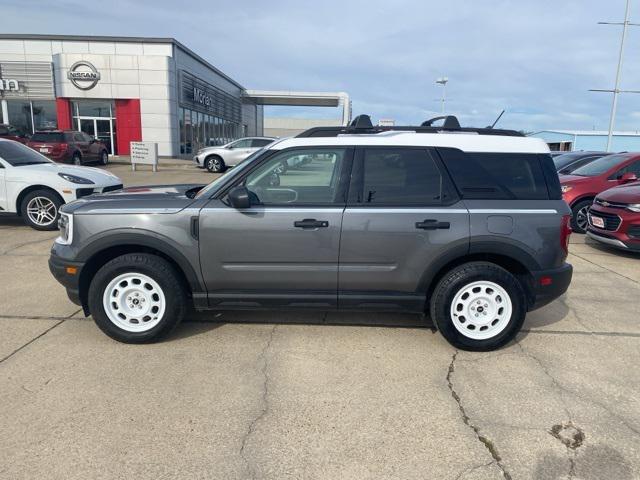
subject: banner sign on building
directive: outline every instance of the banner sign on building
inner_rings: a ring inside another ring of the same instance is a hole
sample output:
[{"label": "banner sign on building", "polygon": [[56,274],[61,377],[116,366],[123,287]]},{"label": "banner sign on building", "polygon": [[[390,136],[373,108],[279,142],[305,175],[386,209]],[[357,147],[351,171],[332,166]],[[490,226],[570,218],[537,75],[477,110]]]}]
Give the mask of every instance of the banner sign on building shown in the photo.
[{"label": "banner sign on building", "polygon": [[44,99],[55,99],[52,63],[48,62],[0,62],[0,97],[5,98]]},{"label": "banner sign on building", "polygon": [[181,106],[196,110],[219,117],[231,122],[241,123],[241,110],[241,103],[239,99],[208,83],[184,71],[180,71],[180,100]]}]

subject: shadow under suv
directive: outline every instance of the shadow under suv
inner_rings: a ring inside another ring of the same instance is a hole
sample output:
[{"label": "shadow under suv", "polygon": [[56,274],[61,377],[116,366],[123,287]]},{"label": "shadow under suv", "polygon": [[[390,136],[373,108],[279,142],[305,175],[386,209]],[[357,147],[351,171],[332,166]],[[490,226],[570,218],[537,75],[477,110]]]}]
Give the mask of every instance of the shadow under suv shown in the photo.
[{"label": "shadow under suv", "polygon": [[567,290],[573,271],[567,262],[570,210],[562,199],[558,177],[545,143],[513,131],[461,128],[454,117],[447,117],[442,128],[427,122],[420,127],[373,127],[368,116],[360,116],[348,127],[319,127],[274,143],[208,185],[151,186],[84,198],[63,207],[59,238],[55,241],[49,262],[52,273],[106,334],[120,341],[134,343],[154,341],[169,333],[182,319],[190,303],[197,309],[306,309],[428,312],[444,337],[457,348],[490,351],[512,340],[523,324],[526,312],[548,303]]}]

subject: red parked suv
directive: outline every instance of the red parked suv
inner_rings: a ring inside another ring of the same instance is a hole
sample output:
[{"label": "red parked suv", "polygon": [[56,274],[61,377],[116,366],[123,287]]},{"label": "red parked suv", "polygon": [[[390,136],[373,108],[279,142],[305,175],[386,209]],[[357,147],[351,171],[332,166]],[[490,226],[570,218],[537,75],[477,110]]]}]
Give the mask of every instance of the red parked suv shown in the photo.
[{"label": "red parked suv", "polygon": [[561,186],[564,200],[568,203],[572,210],[572,229],[578,233],[585,233],[587,228],[588,220],[587,214],[595,198],[598,194],[615,186],[626,184],[637,181],[640,176],[640,153],[622,153],[602,157],[575,170],[569,175],[560,175]]},{"label": "red parked suv", "polygon": [[54,130],[50,131],[35,132],[27,143],[28,146],[57,162],[66,163],[72,163],[76,165],[80,165],[91,162],[98,162],[104,165],[108,164],[108,151],[106,145],[101,141],[90,136],[83,132],[68,130],[63,131],[59,130]]},{"label": "red parked suv", "polygon": [[612,188],[598,195],[588,214],[588,227],[587,234],[599,242],[627,250],[640,251],[640,181],[632,184]]}]

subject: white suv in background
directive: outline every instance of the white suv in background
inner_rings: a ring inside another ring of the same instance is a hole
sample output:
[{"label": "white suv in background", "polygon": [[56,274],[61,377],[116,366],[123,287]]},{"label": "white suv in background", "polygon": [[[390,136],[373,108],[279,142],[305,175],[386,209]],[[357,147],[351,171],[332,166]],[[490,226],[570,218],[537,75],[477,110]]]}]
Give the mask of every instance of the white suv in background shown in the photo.
[{"label": "white suv in background", "polygon": [[226,168],[236,166],[253,153],[272,143],[276,139],[272,137],[245,137],[221,146],[206,147],[198,151],[193,160],[198,166],[206,168],[209,172],[218,173],[224,172]]}]

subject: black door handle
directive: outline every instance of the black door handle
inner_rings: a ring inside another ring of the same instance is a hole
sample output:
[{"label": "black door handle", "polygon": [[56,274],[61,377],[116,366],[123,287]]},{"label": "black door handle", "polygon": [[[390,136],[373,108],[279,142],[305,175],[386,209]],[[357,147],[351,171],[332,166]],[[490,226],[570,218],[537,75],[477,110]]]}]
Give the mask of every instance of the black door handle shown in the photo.
[{"label": "black door handle", "polygon": [[315,219],[302,219],[304,220],[294,222],[294,227],[299,228],[308,229],[325,228],[329,226],[329,221],[319,221]]},{"label": "black door handle", "polygon": [[418,229],[431,230],[442,229],[450,229],[450,222],[441,222],[434,219],[427,219],[422,222],[416,222],[414,226]]}]

